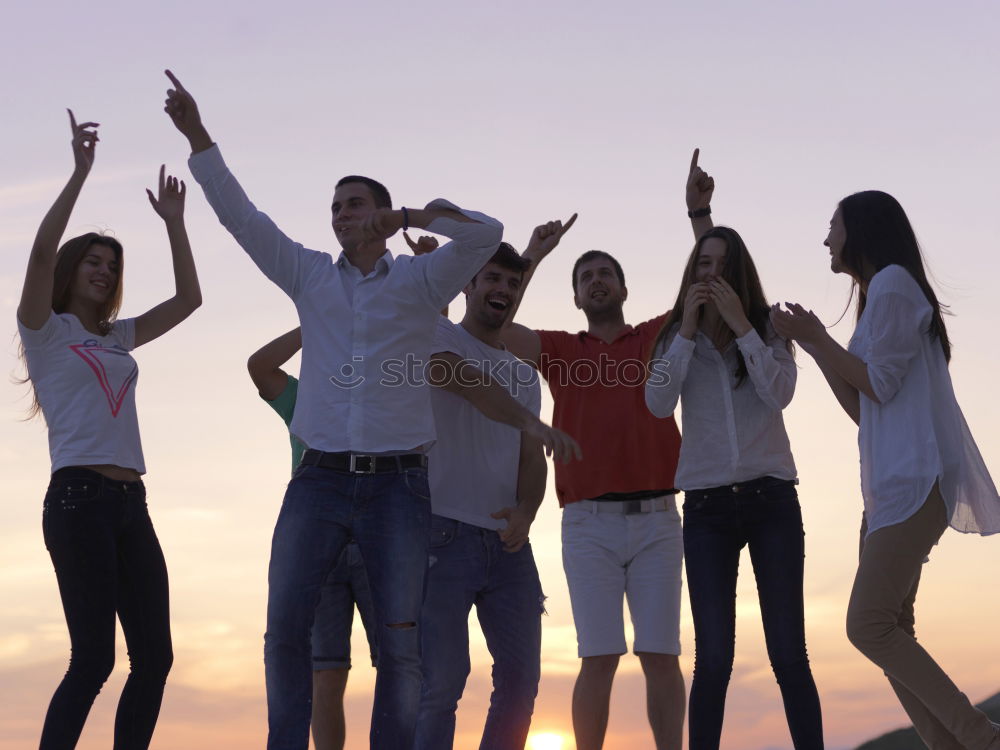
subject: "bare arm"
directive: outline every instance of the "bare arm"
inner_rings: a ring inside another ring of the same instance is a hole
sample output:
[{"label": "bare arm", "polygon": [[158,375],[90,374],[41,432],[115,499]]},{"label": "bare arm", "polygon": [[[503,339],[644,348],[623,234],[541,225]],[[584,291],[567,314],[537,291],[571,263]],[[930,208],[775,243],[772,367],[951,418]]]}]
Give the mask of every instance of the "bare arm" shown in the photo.
[{"label": "bare arm", "polygon": [[506,507],[490,515],[497,519],[506,519],[508,525],[499,532],[505,551],[513,553],[518,551],[528,542],[530,527],[536,516],[544,496],[547,473],[547,467],[541,442],[526,434],[522,434],[520,449],[517,488],[517,505],[513,507]]},{"label": "bare arm", "polygon": [[[696,148],[693,153],[686,185],[686,202],[689,213],[700,211],[710,210],[710,203],[714,193],[714,179],[701,168],[698,164],[700,149]],[[693,231],[696,241],[706,232],[713,228],[713,221],[709,213],[703,216],[690,216]]]},{"label": "bare arm", "polygon": [[160,167],[158,196],[154,197],[151,191],[147,190],[148,197],[154,210],[165,222],[171,251],[175,285],[175,295],[136,318],[135,327],[135,347],[140,346],[164,334],[185,319],[202,304],[200,285],[183,217],[186,188],[183,182],[172,176],[165,175],[165,166]]},{"label": "bare arm", "polygon": [[261,397],[267,401],[272,401],[280,396],[287,384],[287,374],[280,368],[301,349],[301,328],[295,328],[268,343],[252,354],[247,362],[248,372]]},{"label": "bare arm", "polygon": [[428,379],[431,385],[442,388],[467,400],[489,419],[508,425],[537,439],[544,447],[547,454],[552,455],[555,460],[568,461],[575,456],[578,460],[582,457],[579,446],[572,438],[561,431],[548,426],[514,399],[504,385],[494,378],[487,378],[481,369],[451,352],[441,352],[433,355],[427,370]]},{"label": "bare arm", "polygon": [[28,329],[37,330],[42,328],[52,311],[53,277],[57,250],[82,187],[93,165],[97,136],[97,123],[87,122],[78,125],[68,109],[72,133],[72,144],[75,166],[71,177],[41,222],[30,253],[21,297],[17,311],[18,318]]},{"label": "bare arm", "polygon": [[795,304],[789,304],[787,312],[774,307],[771,314],[772,323],[777,333],[787,339],[794,340],[816,361],[839,403],[855,424],[860,422],[860,407],[859,394],[864,393],[878,402],[874,395],[864,362],[849,352],[832,339],[816,315]]}]

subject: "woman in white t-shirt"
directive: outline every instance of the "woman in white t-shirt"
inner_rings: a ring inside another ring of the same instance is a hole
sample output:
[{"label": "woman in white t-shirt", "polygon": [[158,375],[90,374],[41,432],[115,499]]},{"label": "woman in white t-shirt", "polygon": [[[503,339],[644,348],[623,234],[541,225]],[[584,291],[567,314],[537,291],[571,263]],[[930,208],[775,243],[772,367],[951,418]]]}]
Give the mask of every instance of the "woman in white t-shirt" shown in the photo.
[{"label": "woman in white t-shirt", "polygon": [[42,221],[32,247],[17,316],[24,360],[34,394],[33,415],[41,411],[47,424],[52,472],[43,507],[43,533],[56,573],[71,642],[70,666],[50,703],[42,732],[40,750],[75,747],[91,705],[114,665],[116,616],[121,622],[129,653],[130,671],[115,715],[115,748],[148,748],[172,659],[166,565],[147,511],[141,476],[145,471],[134,402],[137,367],[129,351],[169,331],[201,304],[200,288],[183,220],[185,185],[160,171],[158,197],[147,191],[152,206],[165,223],[172,253],[177,294],[134,319],[116,320],[122,294],[123,247],[114,238],[92,233],[68,240],[56,251],[93,161],[97,138],[96,123],[77,124],[70,111],[75,168],[70,179]]},{"label": "woman in white t-shirt", "polygon": [[646,403],[654,416],[669,417],[680,399],[682,406],[682,440],[675,485],[685,491],[683,536],[687,581],[695,629],[696,651],[688,720],[690,750],[718,750],[726,695],[734,657],[736,583],[741,549],[748,547],[756,579],[768,654],[777,680],[795,750],[823,749],[821,706],[806,653],[803,594],[804,534],[796,487],[796,469],[781,414],[794,394],[797,369],[787,341],[776,335],[769,321],[769,308],[754,264],[739,233],[727,227],[716,227],[701,235],[689,257],[673,312],[656,345],[646,386]]},{"label": "woman in white t-shirt", "polygon": [[843,198],[833,215],[827,240],[833,272],[850,274],[859,295],[857,325],[847,350],[834,341],[814,314],[793,303],[787,312],[775,310],[771,317],[777,332],[797,341],[816,361],[841,405],[859,426],[861,482],[864,504],[860,561],[848,607],[847,630],[851,643],[883,670],[922,739],[929,748],[1000,748],[1000,736],[987,717],[976,709],[914,638],[914,602],[923,562],[949,524],[960,531],[987,534],[1000,532],[1000,499],[957,403],[948,369],[950,346],[940,304],[928,281],[914,232],[900,204],[886,192],[866,191]]}]

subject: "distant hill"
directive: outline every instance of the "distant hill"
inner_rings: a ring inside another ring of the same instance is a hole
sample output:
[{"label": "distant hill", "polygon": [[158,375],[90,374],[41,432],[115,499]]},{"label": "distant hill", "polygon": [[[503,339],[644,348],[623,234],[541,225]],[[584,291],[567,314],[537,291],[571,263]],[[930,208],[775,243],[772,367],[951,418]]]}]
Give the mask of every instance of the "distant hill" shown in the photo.
[{"label": "distant hill", "polygon": [[[910,727],[893,731],[859,745],[855,750],[927,750],[925,745],[919,738],[914,730]],[[999,692],[976,706],[996,722],[1000,722],[1000,694]]]}]

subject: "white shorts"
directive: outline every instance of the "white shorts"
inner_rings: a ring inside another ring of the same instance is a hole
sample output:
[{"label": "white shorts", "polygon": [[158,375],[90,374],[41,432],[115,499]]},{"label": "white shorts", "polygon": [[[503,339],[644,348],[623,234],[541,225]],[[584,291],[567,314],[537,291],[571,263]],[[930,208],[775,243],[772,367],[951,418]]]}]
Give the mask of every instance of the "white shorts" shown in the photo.
[{"label": "white shorts", "polygon": [[619,655],[627,652],[624,629],[623,598],[627,598],[635,635],[633,652],[680,655],[679,631],[683,550],[682,525],[673,497],[669,496],[667,510],[630,514],[596,510],[597,502],[585,501],[565,505],[562,521],[562,554],[577,634],[579,656]]}]

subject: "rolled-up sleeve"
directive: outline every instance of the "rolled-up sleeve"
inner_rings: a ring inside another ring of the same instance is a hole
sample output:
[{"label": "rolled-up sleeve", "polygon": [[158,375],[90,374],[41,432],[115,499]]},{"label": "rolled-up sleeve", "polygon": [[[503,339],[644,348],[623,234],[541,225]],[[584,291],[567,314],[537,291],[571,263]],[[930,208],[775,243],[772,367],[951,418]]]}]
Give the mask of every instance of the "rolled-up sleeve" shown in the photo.
[{"label": "rolled-up sleeve", "polygon": [[445,217],[437,217],[427,227],[428,231],[448,237],[450,241],[432,252],[415,258],[413,263],[421,276],[432,306],[438,309],[450,303],[495,253],[502,238],[503,225],[495,219],[479,212],[465,210],[444,199],[437,199],[427,206],[429,210],[449,209],[461,213],[473,221],[465,222]]},{"label": "rolled-up sleeve", "polygon": [[901,388],[911,362],[921,349],[922,337],[926,335],[932,312],[929,303],[920,304],[907,295],[891,291],[885,291],[869,299],[865,313],[871,320],[871,336],[865,361],[872,389],[879,403],[885,403],[893,398]]},{"label": "rolled-up sleeve", "polygon": [[695,342],[675,334],[664,354],[662,348],[658,348],[650,362],[650,372],[645,385],[645,398],[647,407],[652,414],[659,418],[669,417],[676,408],[695,347]]},{"label": "rolled-up sleeve", "polygon": [[305,248],[285,235],[269,217],[255,207],[228,168],[216,144],[209,149],[192,155],[189,160],[189,167],[196,181],[201,185],[207,200],[221,223],[267,277],[294,299],[298,295],[314,264],[323,263],[329,256]]},{"label": "rolled-up sleeve", "polygon": [[794,394],[797,376],[795,363],[785,341],[777,336],[769,337],[769,342],[765,343],[755,329],[751,329],[748,333],[735,340],[743,356],[752,385],[762,401],[775,410],[783,410],[791,401]]}]

